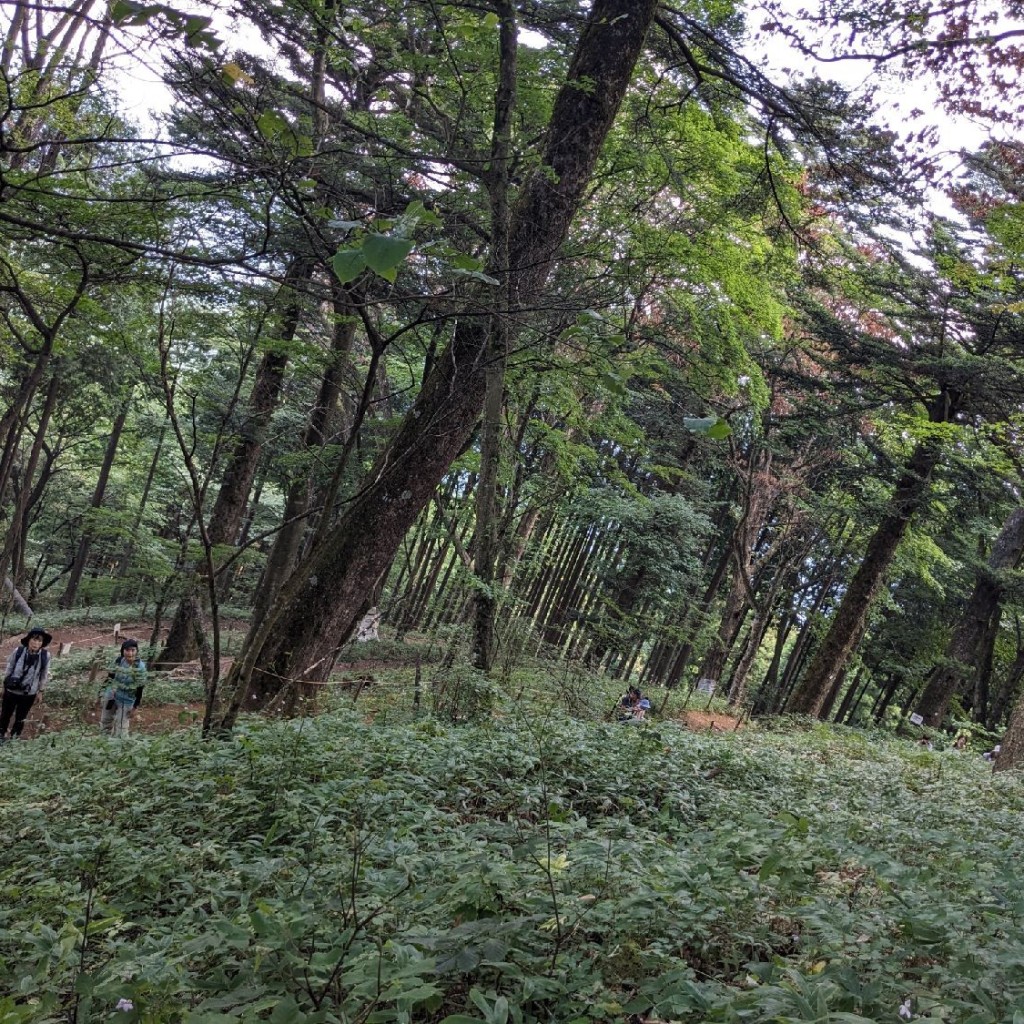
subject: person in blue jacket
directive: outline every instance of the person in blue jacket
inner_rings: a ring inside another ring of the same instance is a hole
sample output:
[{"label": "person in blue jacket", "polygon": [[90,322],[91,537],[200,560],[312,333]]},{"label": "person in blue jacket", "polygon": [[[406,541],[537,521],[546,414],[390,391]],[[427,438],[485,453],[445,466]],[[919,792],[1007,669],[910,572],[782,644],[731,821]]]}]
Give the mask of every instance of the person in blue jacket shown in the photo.
[{"label": "person in blue jacket", "polygon": [[115,660],[107,675],[107,686],[103,692],[100,725],[103,732],[112,737],[128,736],[130,720],[135,710],[140,706],[146,677],[146,664],[139,657],[139,646],[136,640],[129,638],[122,642],[119,655]]}]

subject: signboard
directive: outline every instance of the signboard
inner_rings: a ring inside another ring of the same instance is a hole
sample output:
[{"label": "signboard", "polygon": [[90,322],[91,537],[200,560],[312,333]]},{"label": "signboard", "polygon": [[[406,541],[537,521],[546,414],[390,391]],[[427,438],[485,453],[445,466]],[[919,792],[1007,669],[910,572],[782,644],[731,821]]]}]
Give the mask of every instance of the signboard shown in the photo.
[{"label": "signboard", "polygon": [[707,677],[703,677],[697,681],[697,691],[710,695],[714,694],[717,684],[716,680],[711,679]]},{"label": "signboard", "polygon": [[924,720],[922,714],[914,713],[909,716],[909,720],[912,724],[917,725],[922,725]]}]

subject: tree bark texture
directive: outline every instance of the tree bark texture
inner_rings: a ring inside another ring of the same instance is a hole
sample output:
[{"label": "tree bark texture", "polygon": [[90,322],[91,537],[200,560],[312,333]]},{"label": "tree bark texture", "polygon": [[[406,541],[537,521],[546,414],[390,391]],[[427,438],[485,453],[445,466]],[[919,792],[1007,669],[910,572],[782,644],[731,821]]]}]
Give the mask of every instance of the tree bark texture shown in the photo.
[{"label": "tree bark texture", "polygon": [[[258,619],[265,615],[275,595],[295,567],[303,537],[308,529],[314,491],[314,477],[312,470],[289,487],[281,527],[274,540],[256,596],[254,615]],[[330,360],[322,379],[315,404],[310,413],[302,445],[306,451],[315,451],[324,445],[335,429],[344,372],[355,336],[356,330],[347,293],[340,286],[334,290],[335,322]]]},{"label": "tree bark texture", "polygon": [[1001,748],[993,766],[994,771],[1001,771],[1024,768],[1024,695],[1016,704],[1011,714],[1008,727],[1001,741]]},{"label": "tree bark texture", "polygon": [[989,633],[989,624],[998,613],[1005,590],[1004,571],[1016,567],[1024,553],[1024,507],[1013,510],[1007,519],[994,543],[986,567],[980,570],[971,596],[956,626],[945,653],[944,663],[933,668],[917,708],[927,726],[936,727],[941,724],[954,694],[980,671],[984,652],[983,641]]},{"label": "tree bark texture", "polygon": [[919,443],[897,484],[890,505],[890,509],[869,541],[862,562],[850,582],[825,636],[788,702],[787,712],[818,717],[849,657],[860,641],[866,627],[868,613],[912,517],[925,501],[930,491],[931,476],[941,454],[941,446],[934,438]]},{"label": "tree bark texture", "polygon": [[[243,423],[224,471],[207,529],[206,540],[213,547],[233,544],[237,539],[268,428],[282,390],[289,355],[281,349],[272,349],[264,354],[257,368]],[[188,591],[179,602],[163,649],[151,667],[155,669],[169,667],[192,659],[200,649],[198,641],[200,621],[194,617],[201,601],[208,601],[209,582],[201,570],[193,577]],[[282,338],[288,342],[294,340],[299,326],[302,308],[302,290],[308,286],[312,269],[311,261],[297,261],[290,269],[283,286],[288,298],[282,329]]]},{"label": "tree bark texture", "polygon": [[[484,406],[487,354],[490,349],[491,297],[479,288],[459,317],[453,339],[433,367],[409,413],[345,513],[310,554],[301,574],[292,575],[267,623],[257,623],[233,669],[234,697],[222,725],[230,729],[252,683],[257,694],[277,691],[284,683],[326,678],[333,650],[346,640],[361,613],[365,599],[452,462],[462,450]],[[541,166],[527,181],[513,211],[508,249],[513,299],[517,306],[537,299],[545,285],[583,199],[603,145],[627,89],[657,6],[656,0],[595,0],[552,112]]]}]

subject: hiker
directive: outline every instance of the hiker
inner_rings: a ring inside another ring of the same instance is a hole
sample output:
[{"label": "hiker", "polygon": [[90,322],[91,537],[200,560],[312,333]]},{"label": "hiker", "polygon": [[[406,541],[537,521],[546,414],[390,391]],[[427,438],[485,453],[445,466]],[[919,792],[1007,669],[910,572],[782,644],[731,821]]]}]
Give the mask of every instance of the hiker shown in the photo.
[{"label": "hiker", "polygon": [[45,649],[51,642],[52,636],[40,627],[32,627],[21,640],[19,645],[8,659],[4,674],[2,702],[0,706],[0,743],[6,743],[8,726],[13,715],[14,722],[10,736],[11,740],[20,737],[28,713],[43,689],[48,678],[50,655]]},{"label": "hiker", "polygon": [[101,729],[110,737],[128,736],[130,718],[140,704],[145,683],[146,665],[139,657],[139,646],[136,640],[129,638],[122,642],[119,654],[107,675],[108,684],[102,695]]},{"label": "hiker", "polygon": [[643,697],[641,690],[637,687],[630,686],[618,705],[620,713],[620,721],[627,721],[644,720],[647,711],[651,708],[650,701]]}]

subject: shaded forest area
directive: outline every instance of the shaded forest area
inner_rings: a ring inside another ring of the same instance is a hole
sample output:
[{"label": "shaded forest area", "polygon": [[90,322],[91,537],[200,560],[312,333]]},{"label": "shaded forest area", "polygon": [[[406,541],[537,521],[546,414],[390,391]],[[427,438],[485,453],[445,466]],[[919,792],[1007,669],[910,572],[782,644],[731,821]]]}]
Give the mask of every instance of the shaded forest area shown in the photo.
[{"label": "shaded forest area", "polygon": [[[76,0],[61,7],[4,2],[0,129],[0,512],[6,624],[46,621],[47,613],[125,604],[169,630],[151,668],[201,660],[207,731],[231,731],[242,707],[293,712],[327,679],[360,620],[373,609],[389,638],[427,637],[479,680],[528,654],[648,688],[710,688],[755,717],[788,712],[852,724],[1006,733],[1000,768],[1024,758],[1024,507],[1021,503],[1024,306],[1019,2],[1003,4],[997,24],[984,6],[826,2],[806,16],[766,4],[659,5],[651,0],[453,3],[235,0],[214,19],[142,0]],[[881,82],[927,81],[934,107],[900,124],[878,112],[875,93],[809,74],[770,76],[752,55],[785,42],[806,66],[813,52],[864,63]],[[125,70],[137,58],[159,68],[174,102],[155,130],[119,114]],[[944,154],[935,118],[966,115],[994,132],[977,150]],[[227,666],[220,624],[226,606],[250,624]]]}]

